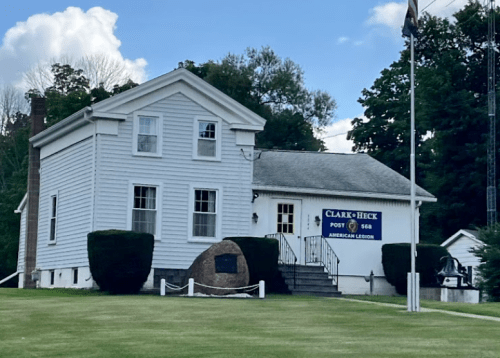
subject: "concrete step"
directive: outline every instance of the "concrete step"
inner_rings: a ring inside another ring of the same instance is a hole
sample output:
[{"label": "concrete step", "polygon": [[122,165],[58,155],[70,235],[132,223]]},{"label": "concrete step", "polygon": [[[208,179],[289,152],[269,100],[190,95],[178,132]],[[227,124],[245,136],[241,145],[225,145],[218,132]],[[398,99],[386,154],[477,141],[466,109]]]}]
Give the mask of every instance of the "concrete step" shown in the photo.
[{"label": "concrete step", "polygon": [[[295,284],[298,285],[320,285],[324,286],[333,285],[333,281],[331,279],[325,278],[305,278],[297,277],[295,280]],[[289,286],[293,284],[294,282],[293,278],[285,278],[285,281]]]},{"label": "concrete step", "polygon": [[341,295],[341,293],[336,287],[332,286],[327,286],[307,285],[296,285],[295,288],[291,289],[292,294],[295,295],[301,294],[320,295],[330,295],[337,296]]},{"label": "concrete step", "polygon": [[[295,271],[297,272],[318,273],[326,272],[323,266],[313,266],[311,265],[307,266],[301,265],[296,265],[295,267]],[[291,271],[292,271],[292,267],[291,266],[285,267],[283,265],[279,265],[278,267],[282,272]]]},{"label": "concrete step", "polygon": [[292,291],[292,295],[316,296],[325,297],[341,297],[342,295],[341,291],[331,292],[309,291],[305,292],[299,291]]},{"label": "concrete step", "polygon": [[293,271],[288,267],[284,267],[280,264],[280,270],[285,281],[293,295],[303,295],[326,296],[332,297],[341,295],[337,285],[333,285],[332,279],[328,277],[328,274],[322,266],[307,266],[297,265],[295,268],[295,287],[294,284],[294,278]]}]

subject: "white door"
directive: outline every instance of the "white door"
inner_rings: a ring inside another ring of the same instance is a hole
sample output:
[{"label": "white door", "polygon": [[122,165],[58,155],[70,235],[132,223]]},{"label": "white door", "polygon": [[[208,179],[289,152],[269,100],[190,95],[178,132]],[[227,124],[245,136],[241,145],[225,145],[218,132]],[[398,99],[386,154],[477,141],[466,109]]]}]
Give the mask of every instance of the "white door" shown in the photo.
[{"label": "white door", "polygon": [[301,232],[301,221],[302,217],[301,206],[301,200],[279,199],[274,199],[272,204],[273,208],[272,212],[274,217],[270,221],[271,229],[270,227],[270,232],[282,233],[286,238],[295,255],[296,255],[298,264],[304,264],[303,243]]}]

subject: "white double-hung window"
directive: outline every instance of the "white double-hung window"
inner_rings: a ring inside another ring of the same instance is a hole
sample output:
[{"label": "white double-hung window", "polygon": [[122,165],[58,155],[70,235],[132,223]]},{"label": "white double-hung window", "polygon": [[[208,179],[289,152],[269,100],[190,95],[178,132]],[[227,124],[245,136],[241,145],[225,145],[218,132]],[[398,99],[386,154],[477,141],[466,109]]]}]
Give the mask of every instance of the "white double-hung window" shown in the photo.
[{"label": "white double-hung window", "polygon": [[205,160],[220,161],[221,155],[221,120],[215,117],[195,117],[194,134],[193,157],[194,159]]},{"label": "white double-hung window", "polygon": [[139,116],[139,129],[137,141],[137,152],[153,153],[157,153],[158,136],[157,135],[157,118],[151,117],[145,117]]},{"label": "white double-hung window", "polygon": [[132,231],[143,232],[156,235],[157,210],[156,193],[156,187],[148,186],[134,186],[134,192],[132,216]]},{"label": "white double-hung window", "polygon": [[198,241],[212,242],[220,239],[220,206],[221,196],[222,189],[217,187],[211,187],[191,186],[190,205],[190,234],[191,240]]},{"label": "white double-hung window", "polygon": [[161,156],[162,146],[162,116],[154,113],[139,112],[139,113],[134,114],[133,137],[133,154],[143,156]]},{"label": "white double-hung window", "polygon": [[195,195],[193,219],[193,236],[202,237],[216,237],[216,218],[217,214],[216,209],[217,192],[215,190],[201,189],[195,189]]}]

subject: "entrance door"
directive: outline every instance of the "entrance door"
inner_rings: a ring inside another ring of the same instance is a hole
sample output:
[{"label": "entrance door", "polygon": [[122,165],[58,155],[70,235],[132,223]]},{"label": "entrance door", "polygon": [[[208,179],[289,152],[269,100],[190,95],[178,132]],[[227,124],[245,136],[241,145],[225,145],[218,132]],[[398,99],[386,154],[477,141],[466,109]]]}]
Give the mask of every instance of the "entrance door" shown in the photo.
[{"label": "entrance door", "polygon": [[271,227],[270,232],[282,233],[286,238],[293,251],[297,257],[297,264],[304,264],[304,255],[302,254],[303,246],[301,231],[301,222],[302,218],[301,205],[301,200],[279,199],[274,199],[273,202],[274,210],[273,208],[274,218],[270,222]]}]

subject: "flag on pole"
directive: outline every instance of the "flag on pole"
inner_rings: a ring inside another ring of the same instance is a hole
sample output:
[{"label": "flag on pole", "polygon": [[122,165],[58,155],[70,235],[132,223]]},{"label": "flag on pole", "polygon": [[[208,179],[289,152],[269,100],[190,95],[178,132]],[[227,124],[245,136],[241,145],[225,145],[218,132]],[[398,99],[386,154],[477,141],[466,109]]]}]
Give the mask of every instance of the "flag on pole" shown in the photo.
[{"label": "flag on pole", "polygon": [[408,7],[402,32],[403,36],[410,37],[412,34],[414,37],[418,37],[418,0],[408,0]]}]

